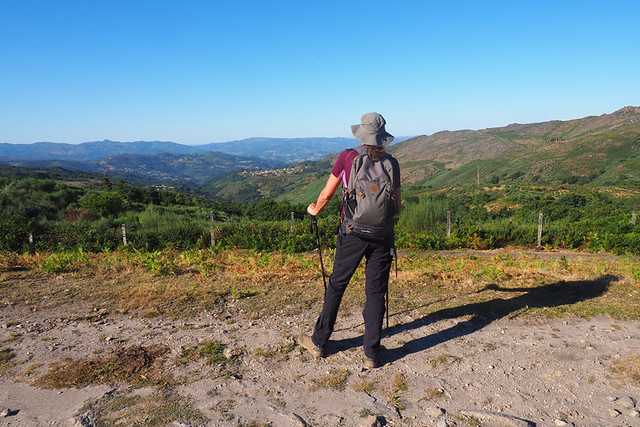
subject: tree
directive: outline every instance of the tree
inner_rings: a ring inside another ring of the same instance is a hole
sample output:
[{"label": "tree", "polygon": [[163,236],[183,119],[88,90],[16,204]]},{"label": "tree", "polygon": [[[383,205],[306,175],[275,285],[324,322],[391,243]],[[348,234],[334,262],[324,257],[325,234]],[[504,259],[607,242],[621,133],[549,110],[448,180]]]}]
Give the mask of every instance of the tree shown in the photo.
[{"label": "tree", "polygon": [[81,203],[83,207],[93,212],[101,217],[116,216],[125,210],[125,200],[119,193],[112,191],[107,192],[94,192],[90,193],[83,199]]}]

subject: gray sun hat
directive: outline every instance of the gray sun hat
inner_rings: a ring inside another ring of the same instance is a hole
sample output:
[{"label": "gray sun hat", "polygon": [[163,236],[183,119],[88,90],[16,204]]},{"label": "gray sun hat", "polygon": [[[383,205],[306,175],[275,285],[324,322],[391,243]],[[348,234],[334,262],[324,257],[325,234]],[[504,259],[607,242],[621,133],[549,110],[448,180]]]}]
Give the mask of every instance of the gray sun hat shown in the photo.
[{"label": "gray sun hat", "polygon": [[385,130],[386,121],[380,114],[373,112],[362,115],[360,124],[352,125],[351,128],[353,134],[362,144],[371,145],[385,146],[393,141],[394,137]]}]

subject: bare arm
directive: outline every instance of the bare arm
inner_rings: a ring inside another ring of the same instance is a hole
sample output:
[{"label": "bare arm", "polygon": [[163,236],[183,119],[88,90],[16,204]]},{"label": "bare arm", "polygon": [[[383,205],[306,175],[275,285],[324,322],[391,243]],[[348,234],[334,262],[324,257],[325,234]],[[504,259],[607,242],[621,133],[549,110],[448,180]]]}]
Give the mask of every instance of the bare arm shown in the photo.
[{"label": "bare arm", "polygon": [[311,203],[307,208],[308,213],[314,216],[318,215],[331,199],[335,193],[340,183],[340,179],[330,174],[330,175],[325,186],[319,195],[316,203]]}]

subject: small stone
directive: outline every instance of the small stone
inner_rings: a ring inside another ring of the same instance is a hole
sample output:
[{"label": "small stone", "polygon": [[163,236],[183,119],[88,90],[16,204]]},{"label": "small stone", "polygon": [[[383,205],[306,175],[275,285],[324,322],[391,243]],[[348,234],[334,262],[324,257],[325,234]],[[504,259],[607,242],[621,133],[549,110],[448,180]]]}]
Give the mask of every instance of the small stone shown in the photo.
[{"label": "small stone", "polygon": [[4,418],[8,417],[11,413],[11,411],[10,409],[7,409],[3,410],[0,414],[0,416]]},{"label": "small stone", "polygon": [[627,415],[632,418],[636,418],[640,417],[640,411],[636,410],[630,410]]},{"label": "small stone", "polygon": [[381,417],[380,417],[376,415],[371,415],[359,424],[359,427],[379,427],[386,424],[387,423],[383,424],[382,423]]},{"label": "small stone", "polygon": [[328,425],[340,425],[344,423],[344,418],[340,416],[333,414],[328,414],[322,417],[324,422]]},{"label": "small stone", "polygon": [[444,409],[436,406],[432,406],[425,408],[424,412],[424,414],[432,418],[437,418],[445,414],[446,412]]},{"label": "small stone", "polygon": [[624,396],[617,400],[617,404],[624,409],[635,409],[636,405],[636,401],[632,398],[628,396]]},{"label": "small stone", "polygon": [[558,427],[568,426],[569,425],[566,421],[559,419],[555,419],[554,421],[554,425]]},{"label": "small stone", "polygon": [[108,335],[105,339],[106,342],[108,342],[114,339],[112,338],[114,337],[109,336]]},{"label": "small stone", "polygon": [[610,395],[605,398],[611,402],[613,402],[617,400],[618,398],[615,396]]},{"label": "small stone", "polygon": [[620,414],[621,416],[621,412],[617,410],[613,409],[609,409],[609,415],[613,418],[617,418]]},{"label": "small stone", "polygon": [[436,427],[450,427],[450,424],[445,420],[441,420],[437,422]]}]

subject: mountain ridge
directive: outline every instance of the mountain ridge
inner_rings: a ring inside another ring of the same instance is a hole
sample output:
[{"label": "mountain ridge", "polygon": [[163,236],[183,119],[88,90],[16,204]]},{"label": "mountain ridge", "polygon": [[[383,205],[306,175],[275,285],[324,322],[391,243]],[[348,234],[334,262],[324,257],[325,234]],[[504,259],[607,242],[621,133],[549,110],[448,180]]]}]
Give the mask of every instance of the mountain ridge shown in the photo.
[{"label": "mountain ridge", "polygon": [[[564,121],[556,120],[544,122],[525,124],[514,123],[506,126],[475,130],[444,131],[428,135],[421,135],[394,146],[389,150],[403,165],[403,178],[409,183],[419,183],[436,174],[454,170],[466,164],[484,162],[513,156],[515,162],[527,159],[531,162],[523,173],[534,175],[540,171],[536,164],[536,156],[547,162],[568,163],[567,167],[572,170],[581,164],[575,159],[580,157],[587,168],[591,171],[593,162],[583,157],[584,153],[589,151],[590,146],[606,151],[617,159],[623,159],[620,152],[615,152],[616,145],[624,145],[631,153],[639,148],[634,141],[640,133],[640,107],[626,106],[612,113]],[[583,175],[589,173],[584,169]]]},{"label": "mountain ridge", "polygon": [[[165,153],[176,154],[195,154],[213,151],[249,157],[256,157],[288,163],[310,160],[318,160],[325,156],[356,144],[357,140],[348,138],[325,138],[321,137],[295,138],[263,138],[257,137],[240,140],[196,145],[188,145],[167,141],[136,141],[124,142],[108,140],[84,142],[79,144],[44,142],[37,142],[29,144],[22,144],[0,143],[0,159],[17,160],[21,159],[36,160],[65,160],[92,161],[105,157],[123,154],[134,154],[145,155]],[[256,156],[256,151],[261,156]]]},{"label": "mountain ridge", "polygon": [[[513,123],[505,126],[474,130],[441,131],[430,135],[420,135],[388,146],[388,151],[397,158],[401,165],[403,187],[415,193],[481,182],[485,184],[574,184],[640,187],[640,107],[626,106],[612,113],[563,121],[559,120],[525,124]],[[183,180],[199,186],[202,191],[224,201],[253,201],[277,198],[305,201],[313,201],[324,183],[338,152],[345,148],[355,146],[358,142],[344,138],[280,138],[251,138],[234,142],[238,151],[261,149],[260,155],[267,153],[272,156],[297,145],[306,148],[320,145],[331,153],[314,153],[322,159],[298,162],[277,160],[248,160],[244,157],[215,159],[202,153],[149,155],[123,154],[92,160],[91,167],[106,173],[117,171],[120,177],[129,173],[153,177],[154,181]],[[71,164],[58,161],[13,160],[13,164],[43,167],[47,165],[63,167]],[[157,140],[152,146],[158,149],[193,147]],[[144,142],[122,143],[119,147],[151,147]],[[224,147],[223,143],[211,143],[196,149]],[[211,162],[230,167],[219,170],[212,169]],[[98,147],[106,141],[89,143]],[[10,163],[5,156],[0,162]],[[147,163],[155,163],[154,169]]]}]

